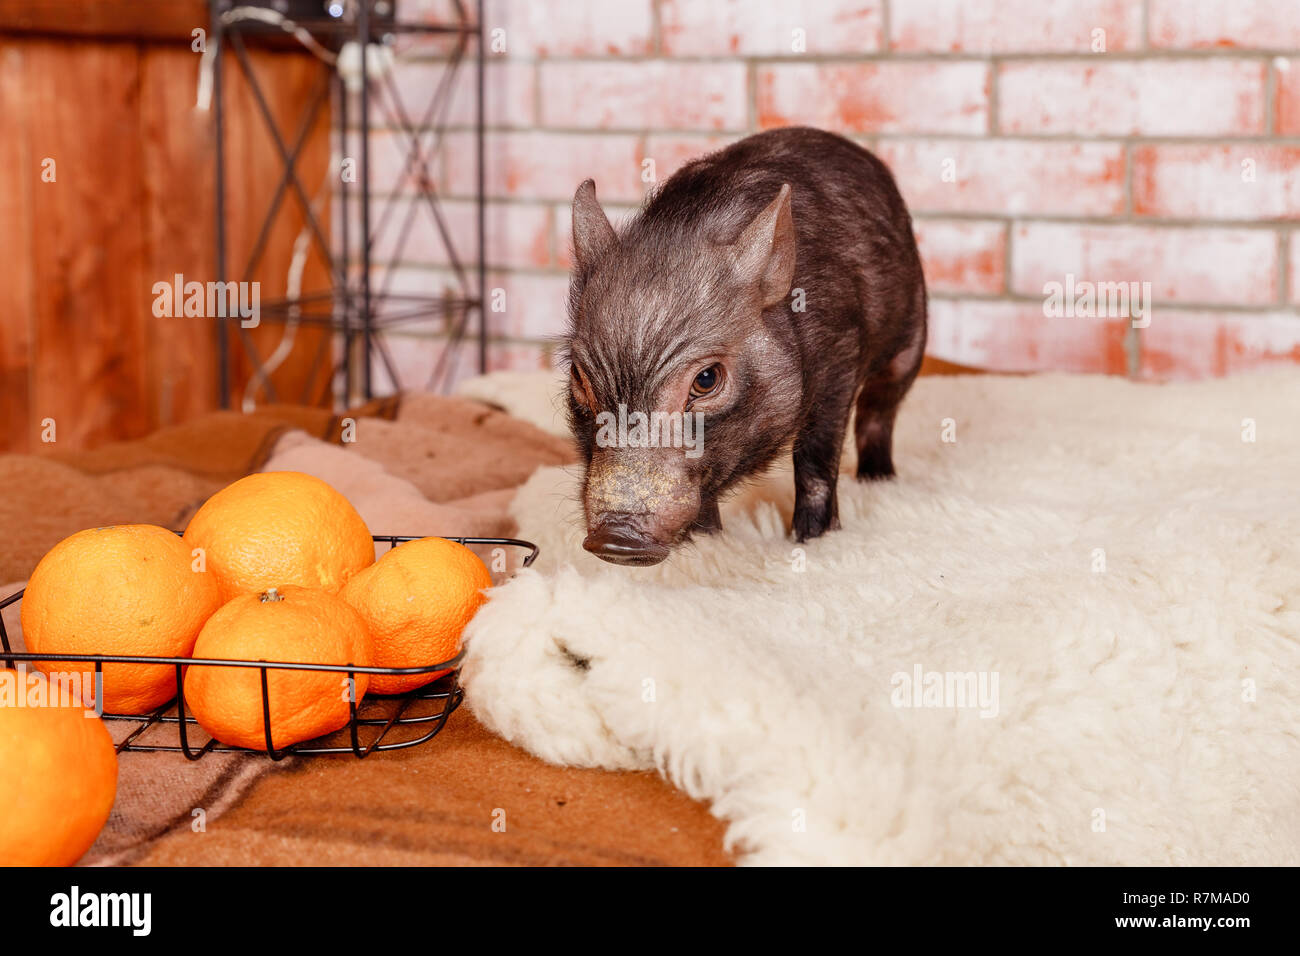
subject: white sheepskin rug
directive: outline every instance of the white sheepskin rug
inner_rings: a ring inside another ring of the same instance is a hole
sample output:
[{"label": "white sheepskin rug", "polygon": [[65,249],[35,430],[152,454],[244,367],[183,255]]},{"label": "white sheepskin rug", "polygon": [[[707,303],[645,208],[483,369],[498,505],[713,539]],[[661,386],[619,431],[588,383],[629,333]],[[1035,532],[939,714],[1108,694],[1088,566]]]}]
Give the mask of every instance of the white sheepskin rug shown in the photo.
[{"label": "white sheepskin rug", "polygon": [[[798,547],[787,537],[793,493],[788,465],[755,483],[723,507],[724,533],[700,539],[662,565],[648,569],[611,566],[585,553],[574,471],[539,470],[514,500],[521,533],[543,549],[537,565],[494,593],[469,630],[468,701],[479,718],[509,740],[555,763],[612,768],[655,768],[728,822],[728,844],[746,864],[1297,864],[1300,851],[1300,375],[1290,372],[1224,381],[1158,386],[1076,376],[928,378],[917,382],[896,428],[897,480],[863,485],[845,473],[839,487],[842,530]],[[549,409],[556,384],[543,375],[499,392],[501,404]]]}]

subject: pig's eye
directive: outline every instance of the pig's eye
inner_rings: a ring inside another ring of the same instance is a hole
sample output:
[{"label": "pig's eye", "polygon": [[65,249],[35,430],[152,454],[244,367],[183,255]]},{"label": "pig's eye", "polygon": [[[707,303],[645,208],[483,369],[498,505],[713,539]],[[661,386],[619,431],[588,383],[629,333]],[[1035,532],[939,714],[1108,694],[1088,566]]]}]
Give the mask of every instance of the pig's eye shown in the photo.
[{"label": "pig's eye", "polygon": [[690,392],[692,398],[702,397],[716,391],[722,379],[722,370],[720,366],[715,364],[699,372],[693,381]]}]

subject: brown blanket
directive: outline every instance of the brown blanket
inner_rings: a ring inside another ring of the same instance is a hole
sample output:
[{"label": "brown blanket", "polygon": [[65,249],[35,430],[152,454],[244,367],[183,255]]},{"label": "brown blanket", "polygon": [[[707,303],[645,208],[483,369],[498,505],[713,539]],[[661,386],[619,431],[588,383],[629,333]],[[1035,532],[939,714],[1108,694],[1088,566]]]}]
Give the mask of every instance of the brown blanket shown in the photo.
[{"label": "brown blanket", "polygon": [[145,846],[133,862],[143,865],[617,865],[634,864],[723,865],[729,862],[722,848],[723,823],[654,774],[571,769],[548,765],[490,734],[464,709],[453,715],[443,733],[425,746],[358,759],[351,757],[303,758],[258,778],[242,801],[197,833],[186,825]]}]

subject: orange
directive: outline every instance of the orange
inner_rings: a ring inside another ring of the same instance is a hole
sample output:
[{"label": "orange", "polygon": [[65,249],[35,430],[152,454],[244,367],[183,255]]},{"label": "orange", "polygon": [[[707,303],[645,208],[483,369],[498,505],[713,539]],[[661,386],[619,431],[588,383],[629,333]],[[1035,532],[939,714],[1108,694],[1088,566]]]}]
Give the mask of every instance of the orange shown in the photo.
[{"label": "orange", "polygon": [[[220,606],[214,576],[194,570],[192,551],[176,534],[153,525],[126,525],[81,531],[63,540],[41,559],[29,581],[21,603],[21,620],[25,643],[31,653],[154,656],[188,656],[203,622]],[[166,703],[176,695],[176,668],[166,665],[122,665],[104,666],[104,710],[111,713],[142,713]],[[91,664],[50,661],[35,665],[45,672],[94,671]]]},{"label": "orange", "polygon": [[[480,590],[492,587],[491,574],[474,552],[456,542],[431,537],[401,544],[383,555],[375,564],[355,576],[339,595],[358,609],[370,632],[375,667],[420,667],[449,660],[459,653],[463,629],[486,598]],[[371,692],[387,694],[402,693],[428,683],[448,672],[444,670],[435,673],[400,676],[373,676]]]},{"label": "orange", "polygon": [[[360,616],[340,598],[323,590],[289,586],[257,594],[239,595],[219,609],[208,621],[196,641],[193,657],[370,666],[370,641]],[[194,664],[185,673],[185,702],[202,727],[215,738],[228,744],[260,750],[266,749],[259,669]],[[342,672],[269,669],[267,679],[273,745],[276,749],[335,731],[347,723],[350,716],[347,674]],[[355,693],[358,702],[367,690],[369,675],[356,674]]]},{"label": "orange", "polygon": [[203,549],[207,568],[215,575],[223,602],[241,593],[259,593],[270,587],[295,585],[337,592],[351,576],[374,561],[374,542],[362,518],[343,495],[315,476],[297,472],[268,472],[247,476],[216,493],[198,510],[184,533],[185,544]]},{"label": "orange", "polygon": [[107,819],[115,799],[117,779],[117,756],[104,722],[86,708],[66,683],[48,681],[40,672],[0,669],[0,865],[31,866],[71,866],[93,843]]}]

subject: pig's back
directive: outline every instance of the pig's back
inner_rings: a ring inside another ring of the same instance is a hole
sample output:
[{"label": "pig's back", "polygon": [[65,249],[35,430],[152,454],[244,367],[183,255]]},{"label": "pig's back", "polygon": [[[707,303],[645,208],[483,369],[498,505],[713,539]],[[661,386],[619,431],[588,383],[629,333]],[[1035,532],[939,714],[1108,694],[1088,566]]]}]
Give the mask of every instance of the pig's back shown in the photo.
[{"label": "pig's back", "polygon": [[628,227],[633,235],[643,230],[662,241],[667,234],[685,242],[705,236],[713,242],[729,242],[776,197],[783,183],[791,184],[797,251],[794,287],[805,289],[810,304],[834,303],[827,320],[849,322],[870,333],[911,313],[924,294],[920,263],[907,209],[887,167],[869,152],[839,135],[805,127],[791,127],[756,134],[688,164],[667,180]]}]

